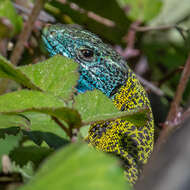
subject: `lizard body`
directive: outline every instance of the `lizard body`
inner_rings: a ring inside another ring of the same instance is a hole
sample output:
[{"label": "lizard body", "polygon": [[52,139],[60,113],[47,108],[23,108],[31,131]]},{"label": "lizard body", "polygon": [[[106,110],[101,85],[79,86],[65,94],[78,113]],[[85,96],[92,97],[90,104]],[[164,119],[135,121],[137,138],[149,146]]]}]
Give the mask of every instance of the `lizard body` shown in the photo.
[{"label": "lizard body", "polygon": [[149,118],[146,122],[146,125],[138,127],[129,121],[118,119],[113,121],[101,122],[94,124],[90,127],[88,136],[86,139],[90,144],[103,151],[113,153],[121,158],[126,175],[131,183],[134,184],[138,178],[141,166],[146,163],[153,149],[153,139],[154,129],[153,118],[149,101],[146,92],[131,69],[127,65],[124,59],[108,45],[104,44],[100,38],[94,34],[86,30],[84,30],[72,25],[59,25],[46,26],[43,31],[42,38],[47,50],[51,56],[58,54],[65,56],[74,60],[79,63],[79,69],[80,77],[76,88],[79,94],[88,90],[99,89],[110,98],[118,109],[122,111],[129,111],[147,106],[149,110]]}]

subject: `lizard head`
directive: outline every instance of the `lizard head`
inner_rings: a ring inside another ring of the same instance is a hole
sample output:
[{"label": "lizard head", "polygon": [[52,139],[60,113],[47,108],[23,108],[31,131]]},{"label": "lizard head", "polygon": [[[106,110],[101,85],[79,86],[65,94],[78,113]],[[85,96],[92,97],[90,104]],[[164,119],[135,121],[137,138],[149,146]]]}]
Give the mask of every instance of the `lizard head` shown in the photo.
[{"label": "lizard head", "polygon": [[45,47],[51,56],[59,54],[72,59],[79,64],[79,69],[80,77],[78,81],[78,85],[76,87],[79,92],[84,92],[87,90],[92,90],[95,88],[100,90],[109,97],[113,97],[116,92],[125,82],[127,78],[128,68],[127,64],[118,53],[109,46],[102,42],[100,38],[94,34],[86,30],[80,28],[73,25],[65,25],[57,24],[55,25],[48,25],[43,29],[42,34],[42,39]]}]

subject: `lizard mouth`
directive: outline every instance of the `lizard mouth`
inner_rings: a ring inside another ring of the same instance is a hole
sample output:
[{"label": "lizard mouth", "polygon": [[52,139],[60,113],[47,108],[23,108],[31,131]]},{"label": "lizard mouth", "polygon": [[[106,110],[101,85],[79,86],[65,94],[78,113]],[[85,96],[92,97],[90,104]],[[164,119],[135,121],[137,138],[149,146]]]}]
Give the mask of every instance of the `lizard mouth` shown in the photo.
[{"label": "lizard mouth", "polygon": [[49,34],[49,27],[52,25],[48,24],[46,25],[45,26],[42,31],[41,34],[42,49],[45,50],[46,54],[48,51],[48,53],[52,53],[51,52],[53,48],[50,44],[47,38]]}]

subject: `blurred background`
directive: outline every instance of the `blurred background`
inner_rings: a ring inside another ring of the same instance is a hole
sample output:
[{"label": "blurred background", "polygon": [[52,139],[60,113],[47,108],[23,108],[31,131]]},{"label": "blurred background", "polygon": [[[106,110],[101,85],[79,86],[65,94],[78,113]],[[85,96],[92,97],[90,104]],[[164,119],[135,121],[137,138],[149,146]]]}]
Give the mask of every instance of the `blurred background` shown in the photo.
[{"label": "blurred background", "polygon": [[[41,30],[46,23],[53,23],[76,24],[81,26],[100,36],[104,42],[108,43],[126,59],[127,64],[133,69],[146,89],[150,98],[154,115],[156,128],[155,133],[157,137],[165,121],[173,99],[190,50],[190,0],[90,0],[86,1],[82,0],[51,0],[47,1],[43,0],[0,0],[0,53],[15,64],[19,65],[34,64],[46,58],[44,50],[40,43],[41,37]],[[190,104],[190,84],[188,81],[180,103],[178,113],[184,113],[188,108]],[[10,83],[8,89],[6,86],[6,91],[11,91],[20,88],[14,83]],[[0,82],[0,94],[4,93],[4,84],[2,80]],[[23,48],[18,58],[15,57],[15,53],[19,48]],[[23,43],[19,37],[24,29],[25,31]],[[177,142],[186,137],[181,134],[181,137],[173,141]],[[15,49],[19,39],[22,43]],[[164,155],[169,151],[172,145],[170,145]],[[30,26],[26,25],[29,18],[30,20]]]}]

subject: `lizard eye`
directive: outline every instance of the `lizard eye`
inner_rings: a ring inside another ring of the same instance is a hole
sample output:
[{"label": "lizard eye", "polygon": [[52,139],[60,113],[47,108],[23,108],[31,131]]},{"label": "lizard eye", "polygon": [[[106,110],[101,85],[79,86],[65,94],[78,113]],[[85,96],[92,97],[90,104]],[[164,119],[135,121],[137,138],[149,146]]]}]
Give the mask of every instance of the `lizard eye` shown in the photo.
[{"label": "lizard eye", "polygon": [[89,61],[93,60],[94,54],[93,50],[89,49],[81,49],[79,52],[79,58],[86,60],[84,61]]},{"label": "lizard eye", "polygon": [[50,34],[51,35],[53,36],[57,33],[55,31],[51,31]]}]

